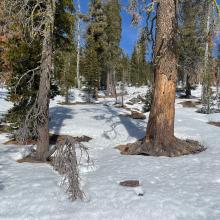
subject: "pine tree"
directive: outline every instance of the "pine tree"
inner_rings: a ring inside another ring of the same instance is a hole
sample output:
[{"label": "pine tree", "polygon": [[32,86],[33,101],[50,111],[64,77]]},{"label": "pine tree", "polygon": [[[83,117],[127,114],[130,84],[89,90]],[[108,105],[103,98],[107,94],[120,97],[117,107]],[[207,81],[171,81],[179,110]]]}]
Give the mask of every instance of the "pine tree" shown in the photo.
[{"label": "pine tree", "polygon": [[[31,71],[20,80],[23,74],[29,70],[33,70],[39,65],[42,46],[42,37],[35,38],[30,45],[22,35],[14,34],[9,39],[6,46],[7,48],[6,59],[9,65],[11,74],[8,78],[7,85],[9,92],[8,99],[14,103],[14,107],[9,112],[7,119],[19,126],[27,113],[33,104],[36,97],[39,85],[39,69],[35,70],[34,77],[32,77],[33,72]],[[71,86],[75,83],[74,76],[75,78],[73,67],[75,60],[75,48],[73,42],[73,38],[74,20],[73,16],[74,8],[73,4],[71,0],[60,0],[56,2],[55,25],[55,31],[53,36],[54,44],[53,50],[55,50],[55,58],[57,62],[55,62],[55,77],[63,91],[66,91],[66,88]],[[50,84],[51,89],[50,94],[51,98],[58,94],[58,90],[55,80],[51,80]],[[71,57],[71,67],[68,72],[66,68],[66,63],[69,57]],[[16,31],[22,32],[22,25],[17,25]],[[54,75],[51,75],[51,79],[53,79]]]},{"label": "pine tree", "polygon": [[152,77],[151,66],[146,60],[147,39],[146,34],[146,30],[144,29],[142,29],[140,36],[140,37],[134,48],[131,58],[130,68],[131,74],[131,83],[134,85],[138,84],[140,85],[149,83]]},{"label": "pine tree", "polygon": [[130,80],[130,61],[129,56],[122,51],[121,51],[116,67],[116,77],[117,81],[120,81],[127,85],[131,83]]},{"label": "pine tree", "polygon": [[[106,53],[107,58],[106,63],[106,69],[105,74],[102,78],[102,83],[107,90],[108,95],[116,95],[115,84],[116,79],[115,78],[117,66],[119,61],[120,53],[121,52],[119,47],[121,36],[121,32],[122,30],[121,25],[120,6],[118,0],[109,0],[105,6],[105,10],[107,18],[107,26],[105,30],[107,38],[107,49]],[[107,78],[105,83],[105,78]]]},{"label": "pine tree", "polygon": [[61,93],[65,95],[66,98],[65,101],[67,104],[69,101],[69,90],[72,86],[76,85],[76,75],[75,71],[76,67],[76,48],[74,40],[74,29],[75,23],[74,14],[75,10],[74,5],[72,0],[60,0],[56,2],[55,25],[54,40],[55,38],[55,77],[58,81],[61,89]]},{"label": "pine tree", "polygon": [[217,56],[216,63],[216,93],[217,105],[219,111],[220,109],[220,91],[219,87],[220,83],[220,44],[218,44]]},{"label": "pine tree", "polygon": [[69,44],[68,48],[56,51],[55,62],[55,79],[58,83],[61,93],[61,94],[65,96],[65,103],[69,104],[69,92],[70,88],[76,85],[76,70],[75,72],[76,66],[76,51],[75,44],[71,43],[72,44]]},{"label": "pine tree", "polygon": [[[98,64],[94,66],[98,68],[94,71],[95,75],[93,75],[93,80],[91,80],[91,74],[88,75],[88,71],[83,71],[83,74],[86,79],[88,83],[93,83],[92,87],[96,87],[98,90],[97,81],[99,85],[99,81],[102,87],[104,81],[99,79],[101,79],[105,73],[105,62],[107,42],[107,37],[105,31],[106,26],[107,28],[107,20],[106,15],[104,11],[104,6],[101,0],[90,0],[89,11],[89,22],[87,31],[86,36],[85,59],[86,60],[91,60],[92,58],[91,54],[92,55],[94,56],[94,63]],[[86,64],[84,61],[84,65],[83,69],[88,69],[89,64],[91,63]],[[98,62],[95,62],[97,58]]]},{"label": "pine tree", "polygon": [[200,68],[204,62],[205,42],[206,36],[206,32],[204,26],[204,10],[206,6],[207,1],[201,0],[200,1],[196,0],[191,1],[185,0],[181,0],[179,8],[180,8],[178,16],[179,35],[178,42],[179,53],[178,64],[178,73],[179,77],[185,85],[185,89],[186,93],[185,97],[189,98],[191,95],[191,91],[192,83],[199,83],[201,76]]},{"label": "pine tree", "polygon": [[130,62],[130,81],[132,85],[137,85],[139,81],[139,71],[138,58],[137,49],[135,45],[133,52],[132,53],[132,54]]},{"label": "pine tree", "polygon": [[[9,93],[8,100],[14,103],[14,106],[9,111],[7,115],[7,120],[12,123],[13,123],[18,127],[24,119],[27,112],[31,107],[35,101],[39,85],[39,69],[36,69],[38,67],[39,57],[41,50],[39,39],[34,40],[31,45],[30,45],[20,37],[14,37],[8,40],[7,47],[7,61],[9,64],[11,73],[6,82]],[[32,71],[29,72],[27,71],[35,69],[37,70],[33,73]],[[27,73],[22,79],[22,77],[25,72]]]}]

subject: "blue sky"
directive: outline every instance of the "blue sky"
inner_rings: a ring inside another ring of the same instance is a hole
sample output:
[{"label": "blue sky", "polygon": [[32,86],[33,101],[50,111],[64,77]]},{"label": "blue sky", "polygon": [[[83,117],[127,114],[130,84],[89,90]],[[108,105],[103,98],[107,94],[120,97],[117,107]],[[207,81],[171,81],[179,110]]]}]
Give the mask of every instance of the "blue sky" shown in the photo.
[{"label": "blue sky", "polygon": [[[132,52],[136,41],[137,41],[140,31],[141,25],[135,27],[131,25],[131,16],[126,12],[125,8],[128,4],[128,0],[119,0],[121,4],[122,8],[121,10],[122,22],[122,36],[120,45],[123,50],[129,55],[131,55]],[[81,11],[85,13],[89,10],[88,9],[89,0],[81,0]],[[77,0],[74,0],[76,7],[76,4]],[[220,0],[218,0],[217,1],[220,5]],[[218,41],[220,41],[220,37],[218,37]],[[149,53],[148,56],[149,58]]]},{"label": "blue sky", "polygon": [[[126,5],[128,5],[128,0],[121,0],[122,10],[121,9],[122,23],[122,36],[120,45],[124,50],[126,53],[130,55],[131,54],[136,41],[138,37],[138,35],[140,31],[140,25],[137,27],[132,26],[131,23],[131,16],[127,13],[125,9]],[[81,11],[85,13],[89,10],[88,9],[89,0],[81,0]],[[77,1],[78,0],[74,0],[75,4],[75,7],[77,7],[76,3]]]}]

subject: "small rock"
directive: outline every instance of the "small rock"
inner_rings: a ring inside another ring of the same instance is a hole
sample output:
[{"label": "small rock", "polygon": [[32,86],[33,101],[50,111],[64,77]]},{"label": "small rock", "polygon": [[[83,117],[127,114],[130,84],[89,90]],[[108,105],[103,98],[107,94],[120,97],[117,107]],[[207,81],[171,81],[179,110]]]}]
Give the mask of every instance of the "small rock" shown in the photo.
[{"label": "small rock", "polygon": [[120,185],[126,187],[136,187],[140,186],[140,184],[138,180],[128,180],[120,182]]},{"label": "small rock", "polygon": [[146,119],[146,117],[143,113],[136,111],[131,111],[131,117],[134,119]]}]

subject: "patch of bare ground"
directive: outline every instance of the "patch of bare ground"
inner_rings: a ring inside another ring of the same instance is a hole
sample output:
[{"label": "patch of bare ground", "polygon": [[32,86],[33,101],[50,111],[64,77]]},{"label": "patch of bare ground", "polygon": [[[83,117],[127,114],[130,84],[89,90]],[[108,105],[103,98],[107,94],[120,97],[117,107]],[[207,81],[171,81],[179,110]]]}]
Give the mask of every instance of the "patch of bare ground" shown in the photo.
[{"label": "patch of bare ground", "polygon": [[[50,145],[54,145],[55,144],[59,141],[61,141],[65,139],[65,138],[69,136],[68,135],[64,135],[50,134],[49,143]],[[78,142],[88,142],[93,138],[84,135],[79,137],[78,136],[76,137],[72,137]],[[15,139],[11,139],[13,140],[10,140],[4,143],[6,145],[20,145],[22,144],[19,144]],[[26,141],[27,142],[22,145],[28,145],[36,144],[37,142],[36,140],[30,139]]]},{"label": "patch of bare ground", "polygon": [[18,141],[13,138],[13,139],[7,141],[2,144],[7,145],[30,145],[38,143],[36,141],[36,140],[29,139],[24,143],[18,143]]},{"label": "patch of bare ground", "polygon": [[133,109],[125,108],[127,110],[132,112],[130,114],[128,113],[119,114],[119,116],[130,117],[134,119],[142,119],[140,120],[146,119],[146,118],[145,114],[141,112],[137,109],[138,110],[134,109],[136,110]]},{"label": "patch of bare ground", "polygon": [[131,114],[127,113],[119,114],[119,116],[125,117],[129,117],[133,119],[138,119],[142,120],[146,119],[146,117],[143,113],[136,111],[131,111]]},{"label": "patch of bare ground", "polygon": [[207,124],[213,125],[219,127],[220,127],[220,121],[216,122],[217,121],[210,121],[206,123],[209,123]]},{"label": "patch of bare ground", "polygon": [[178,103],[181,104],[183,107],[188,108],[198,108],[196,107],[202,103],[199,101],[185,101],[183,102]]},{"label": "patch of bare ground", "polygon": [[46,161],[38,160],[35,158],[31,156],[26,156],[28,157],[25,157],[16,161],[19,163],[44,163],[51,164],[52,161],[50,160],[49,162],[48,160]]},{"label": "patch of bare ground", "polygon": [[[25,157],[16,161],[19,163],[26,163],[24,162],[31,163],[45,163],[52,164],[52,159],[53,161],[52,157],[49,157],[48,160],[44,161],[40,160],[38,160],[34,157],[30,155],[29,155]],[[57,142],[61,142],[65,140],[68,137],[72,137],[67,135],[62,135],[50,134],[50,143],[51,145],[55,145]],[[92,138],[84,135],[80,137],[73,137],[73,139],[77,142],[89,142]],[[37,142],[35,141],[33,142],[32,143],[32,144]]]},{"label": "patch of bare ground", "polygon": [[147,142],[143,140],[139,140],[136,142],[123,145],[119,145],[115,148],[117,149],[124,155],[134,155],[155,156],[161,156],[174,157],[192,154],[196,154],[206,150],[206,148],[196,141],[187,139],[188,140],[182,140],[175,138],[174,138],[170,145],[154,145],[153,143]]},{"label": "patch of bare ground", "polygon": [[93,104],[90,102],[78,102],[70,103],[62,102],[57,103],[60,105],[70,105],[68,106],[77,105],[82,105]]}]

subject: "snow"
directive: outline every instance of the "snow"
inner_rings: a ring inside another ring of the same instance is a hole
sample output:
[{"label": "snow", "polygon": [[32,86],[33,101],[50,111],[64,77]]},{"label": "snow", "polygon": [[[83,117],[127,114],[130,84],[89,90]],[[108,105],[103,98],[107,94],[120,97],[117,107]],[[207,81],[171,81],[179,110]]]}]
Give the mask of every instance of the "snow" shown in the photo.
[{"label": "snow", "polygon": [[13,106],[14,105],[10,102],[6,102],[6,100],[5,100],[7,96],[7,92],[6,88],[3,87],[3,89],[1,86],[0,91],[0,107],[1,105],[0,112],[0,122],[1,120],[3,115],[7,110]]},{"label": "snow", "polygon": [[[95,166],[87,167],[86,163],[80,166],[81,182],[82,188],[87,196],[86,201],[71,202],[60,184],[61,177],[47,164],[18,163],[15,161],[26,152],[26,148],[18,146],[6,146],[2,144],[7,139],[7,135],[0,134],[0,220],[24,220],[33,220],[37,219],[44,220],[54,219],[61,220],[75,219],[80,220],[164,220],[220,220],[220,128],[206,123],[211,120],[220,121],[220,114],[205,115],[197,113],[195,108],[184,108],[179,104],[182,100],[177,99],[176,106],[175,135],[182,138],[188,138],[198,140],[207,147],[206,151],[196,155],[183,156],[177,158],[133,156],[123,156],[115,149],[116,145],[135,141],[144,136],[147,120],[134,120],[129,117],[123,116],[129,111],[113,107],[114,100],[110,98],[106,99],[102,98],[98,99],[101,104],[65,105],[56,104],[64,97],[57,97],[51,102],[50,113],[50,131],[59,134],[67,134],[75,136],[87,135],[93,138],[90,142],[86,143]],[[142,185],[138,188],[129,188],[120,186],[119,182],[132,179],[139,180]],[[130,87],[126,99],[145,93],[145,87],[139,89]],[[12,105],[0,97],[0,104],[5,107],[2,111],[6,111]],[[144,192],[144,196],[138,196],[139,191]]]}]

